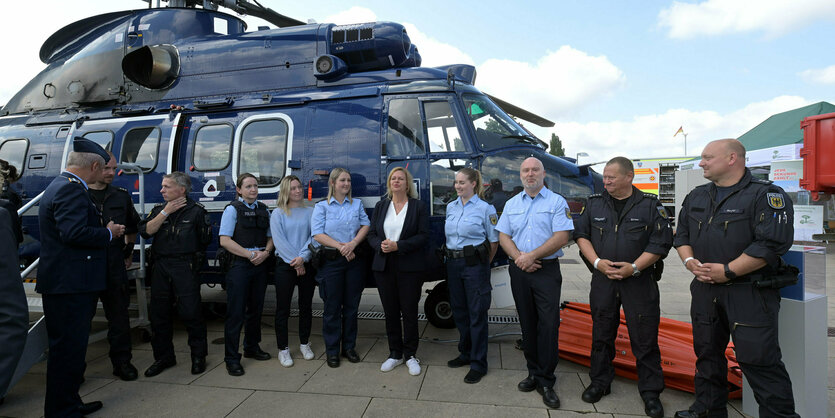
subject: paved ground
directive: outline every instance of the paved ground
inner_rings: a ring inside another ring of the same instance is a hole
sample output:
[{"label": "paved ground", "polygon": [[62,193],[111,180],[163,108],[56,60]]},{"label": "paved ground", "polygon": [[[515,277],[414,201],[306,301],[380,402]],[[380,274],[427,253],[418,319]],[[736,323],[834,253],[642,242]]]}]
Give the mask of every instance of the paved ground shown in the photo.
[{"label": "paved ground", "polygon": [[[557,392],[562,402],[561,410],[547,410],[538,394],[517,392],[516,385],[526,374],[522,353],[512,347],[520,328],[516,325],[492,325],[489,355],[490,372],[478,385],[467,385],[462,380],[467,370],[446,368],[446,361],[456,356],[456,331],[438,329],[424,322],[420,324],[423,338],[418,353],[424,372],[413,378],[402,365],[390,373],[380,373],[379,366],[388,354],[383,320],[361,320],[359,326],[358,351],[364,360],[356,365],[343,361],[341,368],[331,369],[324,364],[320,319],[314,319],[312,343],[318,359],[304,361],[298,352],[295,318],[291,318],[291,350],[296,362],[292,368],[283,368],[276,359],[277,350],[271,318],[264,318],[262,347],[274,355],[273,359],[265,362],[243,359],[246,374],[241,377],[228,376],[223,365],[223,345],[216,340],[223,337],[223,321],[210,321],[208,370],[200,376],[191,376],[185,334],[181,327],[175,338],[175,346],[179,353],[178,365],[153,378],[142,377],[135,382],[124,382],[112,377],[105,340],[88,346],[86,381],[80,390],[85,401],[102,400],[105,406],[96,416],[168,416],[241,417],[274,416],[315,417],[467,416],[478,417],[539,416],[629,417],[645,415],[635,382],[617,377],[610,394],[594,405],[581,402],[580,395],[589,382],[588,368],[561,360],[557,369]],[[8,395],[0,410],[0,416],[38,417],[42,414],[45,380],[45,362],[34,367]],[[689,322],[689,276],[672,251],[660,287],[662,316]],[[579,261],[576,246],[567,249],[562,265],[564,279],[562,295],[565,301],[588,302],[589,273]],[[692,394],[668,388],[661,396],[668,417],[692,403]],[[153,361],[150,344],[140,342],[138,331],[134,336],[134,363],[142,373]],[[381,311],[375,289],[369,289],[363,297],[362,311]],[[835,318],[835,283],[829,283],[829,318]],[[833,368],[829,367],[829,410],[833,412],[834,385]],[[741,400],[729,403],[730,417],[743,416]],[[835,361],[835,342],[828,338],[829,365]],[[827,255],[828,272],[835,272],[835,255]],[[506,314],[514,311],[492,310],[492,314]]]}]

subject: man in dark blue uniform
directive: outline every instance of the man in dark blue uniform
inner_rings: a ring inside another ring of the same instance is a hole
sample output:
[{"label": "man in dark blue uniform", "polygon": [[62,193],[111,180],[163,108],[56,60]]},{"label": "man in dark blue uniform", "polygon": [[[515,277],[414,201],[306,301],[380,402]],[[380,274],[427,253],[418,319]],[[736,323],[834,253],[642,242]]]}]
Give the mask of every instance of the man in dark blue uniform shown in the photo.
[{"label": "man in dark blue uniform", "polygon": [[104,163],[110,158],[103,148],[91,141],[76,137],[73,142],[73,151],[68,156],[66,169],[45,190],[39,205],[39,224],[42,244],[36,289],[42,295],[49,345],[45,407],[45,417],[75,417],[88,414],[101,408],[102,402],[83,403],[78,393],[86,366],[85,358],[92,318],[95,312],[97,295],[106,288],[106,251],[111,239],[121,239],[125,227],[110,220],[104,228],[101,216],[87,194],[87,184],[102,179]]},{"label": "man in dark blue uniform", "polygon": [[593,272],[589,299],[593,321],[590,377],[592,382],[581,395],[585,402],[594,403],[610,392],[610,386],[615,374],[612,362],[615,356],[615,341],[620,323],[620,308],[622,304],[626,318],[632,351],[636,361],[639,391],[645,405],[645,412],[649,417],[660,418],[665,414],[659,396],[664,387],[664,383],[658,339],[658,330],[660,319],[660,298],[654,270],[655,263],[667,255],[672,245],[672,233],[665,210],[655,195],[643,193],[632,185],[634,171],[632,162],[624,157],[615,157],[606,164],[603,173],[604,193],[591,195],[580,217],[575,220],[574,237],[583,256],[588,260],[593,260]]},{"label": "man in dark blue uniform", "polygon": [[186,327],[192,360],[191,373],[196,375],[204,372],[206,368],[207,344],[207,329],[202,317],[201,307],[200,284],[197,274],[201,266],[203,253],[212,238],[210,221],[204,206],[186,196],[191,189],[191,182],[187,174],[178,171],[163,176],[161,193],[165,202],[156,205],[148,216],[139,223],[139,231],[145,239],[154,238],[151,250],[152,261],[150,318],[153,335],[151,342],[155,361],[144,373],[146,377],[152,377],[176,364],[173,342],[172,307],[176,303],[180,318]]},{"label": "man in dark blue uniform", "polygon": [[1,404],[23,351],[27,335],[28,321],[28,308],[25,294],[19,273],[18,254],[18,244],[15,231],[15,226],[9,211],[0,204],[0,296],[0,351],[0,404]]},{"label": "man in dark blue uniform", "polygon": [[112,186],[117,164],[114,154],[109,153],[110,159],[104,167],[102,180],[90,183],[88,192],[92,200],[102,215],[103,220],[111,221],[125,226],[125,235],[123,240],[112,240],[108,247],[107,268],[107,288],[100,295],[105,315],[108,321],[108,340],[110,348],[109,354],[113,369],[113,374],[126,381],[136,380],[138,376],[137,370],[131,363],[130,321],[128,311],[130,299],[128,288],[126,268],[130,263],[140,217],[134,208],[131,196],[126,189]]},{"label": "man in dark blue uniform", "polygon": [[706,417],[727,417],[727,362],[725,354],[729,336],[733,336],[736,358],[759,403],[759,417],[797,417],[790,378],[783,363],[778,340],[778,315],[780,307],[780,297],[778,288],[757,286],[757,282],[772,279],[781,261],[780,256],[788,251],[793,241],[793,209],[791,201],[782,189],[769,181],[754,179],[745,165],[745,149],[739,141],[732,139],[712,141],[705,147],[700,164],[709,183],[696,188],[685,198],[680,212],[674,245],[685,265],[695,276],[690,286],[694,349],[697,356],[695,383],[696,400],[688,410],[678,411],[674,416],[683,418]]}]

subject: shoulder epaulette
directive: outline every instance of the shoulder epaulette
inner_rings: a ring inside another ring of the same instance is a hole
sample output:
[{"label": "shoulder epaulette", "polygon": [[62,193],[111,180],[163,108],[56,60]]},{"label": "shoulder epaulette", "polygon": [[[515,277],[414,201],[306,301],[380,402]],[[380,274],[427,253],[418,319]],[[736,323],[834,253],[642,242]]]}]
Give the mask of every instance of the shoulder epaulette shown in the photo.
[{"label": "shoulder epaulette", "polygon": [[600,193],[595,193],[588,196],[589,199],[593,198],[597,198],[602,197],[602,194]]},{"label": "shoulder epaulette", "polygon": [[81,181],[75,177],[66,177],[69,182],[74,183],[81,183]]},{"label": "shoulder epaulette", "polygon": [[127,193],[130,193],[126,188],[120,187],[117,186],[116,189]]},{"label": "shoulder epaulette", "polygon": [[194,201],[195,205],[200,207],[201,208],[205,209],[205,206],[201,203],[197,201]]},{"label": "shoulder epaulette", "polygon": [[658,197],[657,195],[650,193],[645,193],[642,195],[646,198],[648,198],[657,199]]},{"label": "shoulder epaulette", "polygon": [[756,178],[752,178],[751,181],[753,183],[757,183],[766,185],[770,185],[774,182],[773,181],[764,179]]},{"label": "shoulder epaulette", "polygon": [[158,202],[155,206],[154,204],[154,208],[159,207],[161,207],[167,204],[168,203],[164,201],[159,203]]}]

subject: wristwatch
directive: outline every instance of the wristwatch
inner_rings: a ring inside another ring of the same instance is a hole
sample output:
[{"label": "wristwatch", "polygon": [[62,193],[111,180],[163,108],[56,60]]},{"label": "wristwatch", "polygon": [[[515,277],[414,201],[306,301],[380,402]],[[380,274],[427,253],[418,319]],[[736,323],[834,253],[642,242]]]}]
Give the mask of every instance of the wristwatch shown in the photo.
[{"label": "wristwatch", "polygon": [[634,263],[631,264],[631,265],[633,269],[633,273],[632,276],[639,276],[641,273],[642,272],[638,269],[636,264]]},{"label": "wristwatch", "polygon": [[730,264],[725,264],[724,267],[724,273],[727,279],[732,280],[736,278],[737,276],[734,272],[730,270],[729,265]]}]

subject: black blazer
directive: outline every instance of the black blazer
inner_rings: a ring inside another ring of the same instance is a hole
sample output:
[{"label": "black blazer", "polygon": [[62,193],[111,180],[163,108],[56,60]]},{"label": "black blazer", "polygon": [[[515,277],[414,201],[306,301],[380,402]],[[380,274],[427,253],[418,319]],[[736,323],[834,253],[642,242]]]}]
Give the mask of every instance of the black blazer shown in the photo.
[{"label": "black blazer", "polygon": [[383,198],[376,205],[371,220],[370,230],[367,235],[367,240],[373,251],[372,271],[384,271],[387,262],[394,262],[396,266],[396,271],[413,272],[426,270],[425,250],[429,237],[429,219],[426,205],[417,199],[409,198],[407,211],[399,240],[397,241],[398,251],[391,253],[383,253],[380,248],[382,242],[386,239],[383,227],[387,211],[391,202],[389,198]]}]

